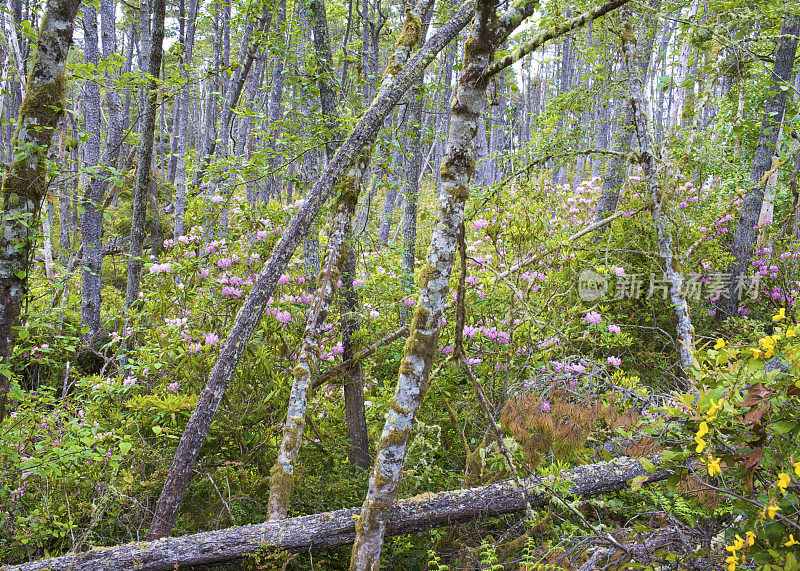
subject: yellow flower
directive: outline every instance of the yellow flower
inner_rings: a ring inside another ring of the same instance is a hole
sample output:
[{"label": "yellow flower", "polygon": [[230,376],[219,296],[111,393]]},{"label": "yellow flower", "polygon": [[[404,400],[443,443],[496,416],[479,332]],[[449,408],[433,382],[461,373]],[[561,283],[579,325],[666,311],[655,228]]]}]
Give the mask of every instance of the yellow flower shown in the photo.
[{"label": "yellow flower", "polygon": [[699,424],[699,429],[696,435],[698,438],[702,438],[704,436],[708,433],[708,427],[707,423],[704,421]]},{"label": "yellow flower", "polygon": [[754,544],[756,536],[754,532],[750,531],[748,531],[747,533],[746,531],[747,545],[751,547],[754,545]]},{"label": "yellow flower", "polygon": [[766,508],[770,519],[774,519],[777,512],[781,510],[782,509],[773,502]]},{"label": "yellow flower", "polygon": [[795,473],[799,478],[800,476],[800,461],[793,463],[793,466]]},{"label": "yellow flower", "polygon": [[719,463],[721,459],[712,457],[707,461],[708,473],[709,477],[713,477],[717,474],[721,474],[721,469]]},{"label": "yellow flower", "polygon": [[791,479],[788,474],[784,473],[780,473],[778,477],[777,485],[783,494],[786,494],[786,489],[789,485],[791,483]]},{"label": "yellow flower", "polygon": [[794,545],[800,544],[800,542],[794,539],[793,534],[789,534],[789,540],[782,545],[789,547],[790,547]]},{"label": "yellow flower", "polygon": [[778,313],[772,317],[772,320],[777,322],[786,318],[785,312],[785,308],[781,308]]},{"label": "yellow flower", "polygon": [[788,338],[792,338],[797,336],[796,332],[794,328],[787,328],[785,335]]},{"label": "yellow flower", "polygon": [[714,350],[718,350],[725,347],[725,343],[724,339],[720,338],[719,338],[714,346]]},{"label": "yellow flower", "polygon": [[701,453],[703,450],[706,444],[706,442],[702,439],[698,437],[694,437],[696,438],[694,439],[697,444],[696,451],[697,453]]},{"label": "yellow flower", "polygon": [[731,555],[727,557],[725,561],[728,565],[727,569],[729,570],[727,571],[733,571],[737,568],[738,558],[736,555]]},{"label": "yellow flower", "polygon": [[761,359],[763,352],[757,349],[753,349],[753,357],[756,359]]},{"label": "yellow flower", "polygon": [[712,404],[707,413],[707,421],[711,422],[716,419],[718,412],[722,407],[723,403],[723,399],[720,399],[718,403],[714,403],[713,399],[710,400]]}]

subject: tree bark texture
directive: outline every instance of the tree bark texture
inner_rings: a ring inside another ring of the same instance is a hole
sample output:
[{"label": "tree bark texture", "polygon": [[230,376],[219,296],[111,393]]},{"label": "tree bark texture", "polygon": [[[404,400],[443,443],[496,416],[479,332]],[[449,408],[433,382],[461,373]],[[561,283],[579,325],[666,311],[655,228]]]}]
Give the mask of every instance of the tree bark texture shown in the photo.
[{"label": "tree bark texture", "polygon": [[800,30],[800,17],[788,14],[784,18],[781,30],[781,37],[775,58],[773,74],[774,83],[769,91],[774,94],[766,101],[759,140],[756,147],[750,177],[752,186],[743,202],[730,251],[735,260],[727,267],[730,280],[727,299],[719,305],[727,315],[734,315],[738,312],[741,281],[749,264],[757,232],[758,217],[761,210],[766,180],[762,180],[764,173],[770,170],[773,156],[776,152],[780,129],[786,105],[787,92],[780,88],[791,81]]},{"label": "tree bark texture", "polygon": [[[0,237],[0,366],[7,364],[11,356],[16,335],[14,329],[18,322],[27,284],[28,262],[42,199],[46,192],[45,160],[54,132],[63,113],[63,101],[66,85],[64,71],[69,49],[72,43],[73,23],[80,4],[79,0],[48,0],[38,35],[36,52],[32,59],[24,97],[19,110],[12,146],[16,154],[2,183],[3,208]],[[8,376],[0,375],[0,421],[4,419],[9,382]]]},{"label": "tree bark texture", "polygon": [[473,27],[465,45],[463,69],[452,105],[452,114],[445,156],[441,167],[442,191],[439,196],[439,209],[432,235],[426,262],[419,275],[420,294],[409,329],[409,335],[401,362],[395,394],[390,401],[387,417],[377,449],[377,454],[359,521],[351,559],[351,570],[379,569],[382,544],[391,506],[399,489],[403,463],[416,412],[426,393],[428,377],[437,349],[437,342],[452,269],[459,226],[463,220],[464,204],[469,194],[469,184],[475,168],[475,150],[479,118],[483,107],[487,82],[483,75],[493,60],[495,50],[524,19],[533,13],[537,3],[523,0],[515,3],[499,18],[495,12],[494,4],[481,0],[476,3]]},{"label": "tree bark texture", "polygon": [[692,355],[694,351],[694,331],[683,285],[683,278],[676,257],[671,235],[666,193],[657,180],[656,162],[650,146],[650,136],[644,99],[642,71],[636,60],[636,38],[632,28],[627,22],[622,33],[623,64],[627,75],[631,96],[630,104],[637,138],[639,142],[638,161],[644,172],[645,181],[649,194],[653,200],[653,218],[657,236],[658,252],[667,282],[669,300],[673,307],[676,321],[677,347],[682,368],[687,372],[692,364]]},{"label": "tree bark texture", "polygon": [[285,269],[298,244],[307,233],[321,207],[343,175],[347,172],[365,145],[371,144],[383,121],[413,82],[469,21],[471,17],[471,4],[468,0],[454,15],[399,72],[391,86],[375,100],[349,137],[336,153],[296,214],[260,273],[249,295],[238,313],[228,336],[179,443],[155,512],[148,536],[153,539],[167,535],[173,527],[201,447],[225,391],[279,278]]},{"label": "tree bark texture", "polygon": [[142,257],[145,233],[147,199],[149,191],[151,166],[154,141],[156,114],[158,109],[159,89],[157,80],[161,72],[162,46],[164,34],[165,0],[154,0],[153,13],[153,27],[150,45],[151,49],[148,60],[148,73],[155,79],[148,84],[148,102],[141,134],[142,145],[140,150],[138,167],[134,189],[132,207],[131,238],[127,274],[127,285],[125,306],[126,320],[130,318],[131,307],[137,301],[140,288],[141,269],[143,264]]},{"label": "tree bark texture", "polygon": [[[350,508],[253,525],[249,525],[148,542],[138,542],[110,548],[96,548],[85,553],[37,561],[17,566],[2,567],[2,571],[103,571],[111,569],[136,569],[140,571],[166,571],[185,566],[228,562],[261,552],[281,550],[295,552],[333,548],[353,541],[361,508]],[[386,533],[392,535],[412,533],[525,510],[527,498],[532,508],[544,508],[550,501],[550,496],[544,492],[537,477],[523,480],[524,490],[519,488],[512,479],[480,487],[434,493],[428,492],[393,503],[389,509]],[[647,476],[650,483],[665,479],[670,474],[662,471],[650,475],[637,459],[620,457],[607,462],[576,467],[559,475],[562,480],[573,482],[567,499],[589,497],[625,489],[633,478]]]},{"label": "tree bark texture", "polygon": [[[307,402],[311,387],[311,376],[316,372],[323,347],[323,330],[333,295],[347,256],[347,247],[362,181],[370,160],[370,147],[365,147],[344,178],[334,208],[334,216],[328,241],[327,251],[310,309],[297,361],[293,370],[293,381],[279,453],[271,472],[268,512],[269,519],[282,519],[286,517],[293,484],[294,466],[299,456],[307,409]],[[411,50],[419,41],[422,29],[419,15],[411,11],[408,15],[388,67],[379,91],[379,96],[389,88],[391,81],[407,60]]]}]

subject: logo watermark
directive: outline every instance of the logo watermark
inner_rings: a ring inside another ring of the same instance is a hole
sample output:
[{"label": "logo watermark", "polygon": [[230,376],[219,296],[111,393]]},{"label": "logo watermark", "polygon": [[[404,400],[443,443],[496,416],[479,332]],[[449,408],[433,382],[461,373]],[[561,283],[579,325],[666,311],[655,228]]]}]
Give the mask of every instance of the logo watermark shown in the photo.
[{"label": "logo watermark", "polygon": [[[668,299],[672,282],[665,273],[638,273],[618,275],[603,275],[591,269],[585,269],[579,273],[578,294],[583,301],[592,302],[600,300],[617,301],[628,299],[652,299],[656,297]],[[740,302],[744,295],[755,301],[759,296],[760,275],[740,276],[730,273],[716,273],[702,274],[693,272],[685,276],[680,275],[681,285],[687,300],[700,301],[704,299],[726,299],[735,295]]]}]

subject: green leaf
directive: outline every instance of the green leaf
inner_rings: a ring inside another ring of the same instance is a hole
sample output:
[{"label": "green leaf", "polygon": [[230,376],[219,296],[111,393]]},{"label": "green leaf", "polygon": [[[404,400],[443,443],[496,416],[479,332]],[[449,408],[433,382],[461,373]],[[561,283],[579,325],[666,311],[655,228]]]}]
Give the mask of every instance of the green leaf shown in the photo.
[{"label": "green leaf", "polygon": [[160,426],[154,426],[153,425],[152,430],[156,435],[160,435],[163,431],[162,427]]},{"label": "green leaf", "polygon": [[639,490],[643,484],[649,477],[645,475],[641,475],[634,478],[631,482],[631,491],[635,492]]},{"label": "green leaf", "polygon": [[650,474],[654,474],[656,472],[656,468],[654,464],[646,458],[642,457],[643,458],[639,458],[639,462],[645,470],[647,470]]},{"label": "green leaf", "polygon": [[122,454],[125,455],[130,451],[132,447],[132,443],[130,442],[124,441],[119,443],[119,447]]},{"label": "green leaf", "polygon": [[15,275],[18,279],[23,280],[26,278],[27,274],[26,270],[20,269],[15,269],[14,272]]},{"label": "green leaf", "polygon": [[797,424],[795,421],[789,420],[781,420],[772,424],[773,431],[777,434],[780,435],[786,434],[796,428]]}]

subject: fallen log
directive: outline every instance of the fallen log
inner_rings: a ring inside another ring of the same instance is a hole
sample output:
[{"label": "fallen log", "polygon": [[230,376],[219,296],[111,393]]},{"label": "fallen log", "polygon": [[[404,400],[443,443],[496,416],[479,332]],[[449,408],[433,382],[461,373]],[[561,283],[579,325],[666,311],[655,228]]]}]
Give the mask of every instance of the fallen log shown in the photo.
[{"label": "fallen log", "polygon": [[[148,571],[177,569],[181,566],[218,563],[242,558],[260,551],[282,550],[292,552],[331,548],[353,542],[355,534],[355,524],[361,508],[351,508],[252,525],[248,525],[147,542],[132,543],[120,546],[95,548],[88,552],[37,561],[16,566],[3,566],[2,571],[69,570],[93,571],[132,569]],[[538,484],[539,478],[524,479],[525,491],[520,490],[509,480],[480,487],[435,493],[424,493],[395,503],[386,535],[397,535],[427,530],[482,518],[517,512],[526,509],[525,493],[533,509],[545,506],[551,497]],[[606,462],[577,467],[562,473],[560,477],[573,483],[569,490],[570,497],[588,497],[625,488],[628,481],[638,476],[649,476],[648,482],[663,480],[668,476],[667,472],[648,473],[637,459],[622,457]]]}]

